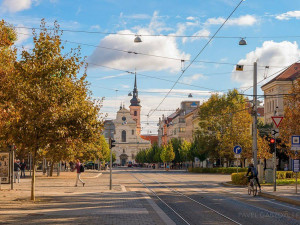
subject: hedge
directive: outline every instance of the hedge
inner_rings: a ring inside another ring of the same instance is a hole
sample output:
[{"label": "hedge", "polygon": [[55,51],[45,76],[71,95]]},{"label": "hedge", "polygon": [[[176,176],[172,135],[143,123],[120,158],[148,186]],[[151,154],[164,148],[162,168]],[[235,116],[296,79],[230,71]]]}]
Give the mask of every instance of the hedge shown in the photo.
[{"label": "hedge", "polygon": [[[236,172],[237,170],[237,168],[235,167],[230,167],[224,168],[226,167],[212,168],[200,168],[196,167],[198,168],[189,168],[189,172],[198,173],[210,173],[227,174],[231,174]],[[248,168],[239,168],[238,171],[241,172],[247,172]]]},{"label": "hedge", "polygon": [[[292,171],[277,171],[276,175],[277,179],[284,179],[295,178],[295,173]],[[298,178],[300,178],[300,173],[298,173]]]},{"label": "hedge", "polygon": [[[246,173],[247,172],[241,172],[237,173],[232,173],[231,178],[233,184],[240,185],[247,185],[247,178],[245,177]],[[295,178],[295,173],[294,173],[291,171],[277,171],[277,179],[286,179]],[[300,173],[298,173],[298,178],[300,178]]]},{"label": "hedge", "polygon": [[246,176],[245,178],[245,176],[247,172],[242,172],[238,173],[232,173],[231,178],[233,184],[240,185],[246,185],[248,184],[248,180]]}]

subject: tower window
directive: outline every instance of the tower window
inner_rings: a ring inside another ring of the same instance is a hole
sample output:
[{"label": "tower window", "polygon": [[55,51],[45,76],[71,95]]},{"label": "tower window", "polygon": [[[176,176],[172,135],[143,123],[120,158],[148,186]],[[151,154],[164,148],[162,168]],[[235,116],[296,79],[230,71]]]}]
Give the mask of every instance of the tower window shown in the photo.
[{"label": "tower window", "polygon": [[134,111],[134,116],[137,116],[137,111]]},{"label": "tower window", "polygon": [[122,132],[122,142],[126,142],[126,131],[124,129]]},{"label": "tower window", "polygon": [[134,130],[132,130],[132,135],[134,135]]}]

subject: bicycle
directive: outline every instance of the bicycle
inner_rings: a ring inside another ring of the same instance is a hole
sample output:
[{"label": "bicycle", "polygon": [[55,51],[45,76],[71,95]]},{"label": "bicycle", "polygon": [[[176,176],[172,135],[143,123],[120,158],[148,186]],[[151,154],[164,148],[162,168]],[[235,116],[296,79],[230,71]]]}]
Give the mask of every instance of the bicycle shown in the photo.
[{"label": "bicycle", "polygon": [[250,181],[248,185],[248,195],[251,195],[251,191],[254,197],[255,196],[257,195],[257,189],[258,185],[255,178],[251,178],[253,179],[250,179]]}]

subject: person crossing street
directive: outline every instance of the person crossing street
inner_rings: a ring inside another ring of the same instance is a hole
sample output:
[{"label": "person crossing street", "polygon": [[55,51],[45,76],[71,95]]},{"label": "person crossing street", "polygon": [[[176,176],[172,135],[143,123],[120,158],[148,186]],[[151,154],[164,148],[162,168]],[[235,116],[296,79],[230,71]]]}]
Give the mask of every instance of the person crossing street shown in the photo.
[{"label": "person crossing street", "polygon": [[83,185],[83,187],[85,186],[85,182],[82,181],[80,177],[82,172],[84,172],[84,168],[82,164],[81,164],[79,159],[78,160],[77,158],[75,167],[77,174],[76,182],[75,185],[76,188],[79,180]]}]

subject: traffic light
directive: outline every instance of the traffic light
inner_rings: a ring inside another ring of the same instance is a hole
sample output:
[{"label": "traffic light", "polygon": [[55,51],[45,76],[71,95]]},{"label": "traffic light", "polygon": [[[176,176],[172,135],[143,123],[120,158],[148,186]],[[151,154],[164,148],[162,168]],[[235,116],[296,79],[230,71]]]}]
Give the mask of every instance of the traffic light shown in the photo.
[{"label": "traffic light", "polygon": [[279,144],[281,143],[281,139],[280,138],[276,138],[276,143]]},{"label": "traffic light", "polygon": [[109,144],[111,150],[113,147],[115,147],[115,142],[117,142],[113,139],[110,139],[110,143]]},{"label": "traffic light", "polygon": [[275,152],[276,146],[275,139],[274,138],[270,138],[269,143],[270,148],[270,152],[273,153]]}]

